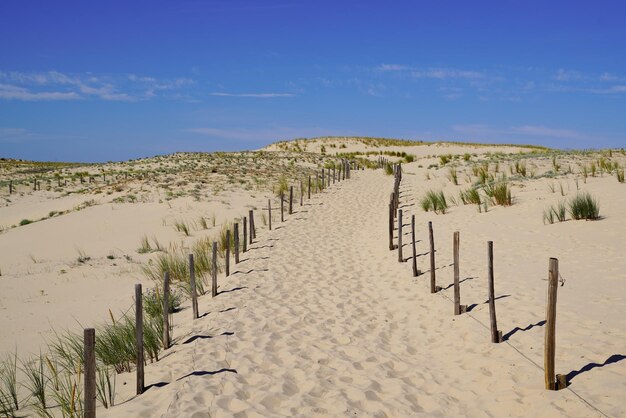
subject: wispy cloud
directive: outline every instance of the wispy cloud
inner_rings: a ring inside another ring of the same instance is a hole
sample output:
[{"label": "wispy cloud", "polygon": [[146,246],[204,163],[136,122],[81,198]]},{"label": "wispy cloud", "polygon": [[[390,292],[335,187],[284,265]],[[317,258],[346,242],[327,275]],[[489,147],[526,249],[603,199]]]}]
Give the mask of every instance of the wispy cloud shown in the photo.
[{"label": "wispy cloud", "polygon": [[431,68],[431,69],[411,71],[411,76],[415,78],[429,78],[442,80],[447,79],[467,79],[472,80],[481,79],[485,78],[485,74],[475,71],[454,69],[444,68]]},{"label": "wispy cloud", "polygon": [[164,80],[132,74],[128,75],[95,75],[91,73],[73,74],[68,74],[55,71],[41,72],[6,72],[0,71],[0,99],[30,101],[44,101],[90,99],[99,99],[109,101],[133,101],[146,100],[158,97],[173,97],[169,92],[175,93],[195,83],[192,79],[182,77],[171,80]]},{"label": "wispy cloud", "polygon": [[599,141],[609,142],[624,139],[619,136],[613,134],[599,133],[592,133],[571,129],[550,127],[539,125],[525,125],[505,127],[498,127],[487,124],[470,124],[468,125],[455,125],[451,127],[453,131],[471,140],[496,142],[531,143],[538,143],[545,144],[556,143],[563,144],[566,139],[572,147],[581,144],[588,146]]},{"label": "wispy cloud", "polygon": [[578,81],[583,79],[583,75],[580,72],[572,70],[559,69],[552,77],[554,80],[566,82],[574,81]]},{"label": "wispy cloud", "polygon": [[402,71],[406,71],[410,69],[410,67],[405,65],[395,64],[382,64],[374,69],[384,72]]},{"label": "wispy cloud", "polygon": [[293,97],[297,95],[290,93],[237,93],[215,92],[210,93],[211,96],[226,97],[239,97],[262,98],[266,98],[287,97]]}]

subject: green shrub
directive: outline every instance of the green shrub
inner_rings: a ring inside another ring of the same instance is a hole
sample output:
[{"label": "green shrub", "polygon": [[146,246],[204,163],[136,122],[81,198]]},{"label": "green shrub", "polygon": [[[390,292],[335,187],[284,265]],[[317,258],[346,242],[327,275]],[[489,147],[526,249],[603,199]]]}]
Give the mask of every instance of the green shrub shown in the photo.
[{"label": "green shrub", "polygon": [[24,219],[20,221],[19,225],[22,226],[27,225],[33,223],[33,221],[28,219]]},{"label": "green shrub", "polygon": [[460,193],[460,197],[463,204],[475,204],[479,205],[481,204],[481,200],[480,195],[478,189],[477,189],[473,187],[461,192]]},{"label": "green shrub", "polygon": [[582,219],[589,220],[594,220],[599,219],[599,203],[588,193],[579,193],[569,201],[569,210],[573,219],[578,220]]},{"label": "green shrub", "polygon": [[431,190],[427,192],[425,196],[421,199],[420,204],[424,211],[433,211],[436,213],[440,213],[445,214],[448,207],[448,205],[443,191],[436,192]]},{"label": "green shrub", "polygon": [[507,182],[501,182],[494,185],[491,192],[493,198],[496,204],[504,206],[511,206],[513,203],[512,197],[511,190]]}]

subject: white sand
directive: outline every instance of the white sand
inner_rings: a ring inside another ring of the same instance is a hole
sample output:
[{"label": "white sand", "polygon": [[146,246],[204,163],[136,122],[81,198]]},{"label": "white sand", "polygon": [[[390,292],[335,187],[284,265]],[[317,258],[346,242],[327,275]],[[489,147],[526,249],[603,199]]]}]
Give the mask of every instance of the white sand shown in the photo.
[{"label": "white sand", "polygon": [[[174,316],[174,345],[159,362],[146,367],[146,385],[156,385],[139,397],[134,397],[134,374],[119,374],[117,407],[98,410],[99,416],[193,416],[415,416],[624,416],[626,411],[623,395],[626,391],[626,317],[626,261],[623,250],[626,239],[626,187],[607,175],[578,182],[580,189],[589,191],[600,200],[602,221],[573,221],[543,225],[542,210],[561,199],[557,180],[544,179],[515,182],[513,207],[490,207],[488,213],[478,213],[475,205],[452,206],[445,216],[423,212],[418,203],[425,190],[443,188],[449,196],[470,185],[454,186],[445,178],[446,170],[430,170],[432,180],[425,180],[426,167],[437,159],[425,159],[406,165],[402,187],[405,225],[415,213],[420,269],[428,270],[427,221],[434,221],[438,285],[448,287],[452,282],[452,232],[461,231],[461,298],[462,304],[476,305],[469,313],[453,317],[450,288],[432,296],[429,292],[428,273],[413,279],[410,263],[397,263],[397,254],[387,249],[387,205],[393,179],[378,171],[353,172],[353,179],[336,185],[307,202],[281,225],[276,215],[273,232],[259,226],[258,239],[229,278],[219,277],[221,293],[214,299],[207,295],[200,299],[200,319],[192,323],[189,308]],[[99,233],[95,219],[107,219],[107,205],[5,232],[0,238],[4,244],[30,242],[45,258],[73,257],[73,246],[83,235],[86,252],[104,256],[111,242],[99,243],[87,238]],[[558,257],[565,285],[558,288],[556,373],[564,374],[585,371],[573,377],[570,388],[555,393],[543,389],[543,328],[548,257]],[[142,233],[175,234],[170,226],[154,229],[163,212],[132,214],[132,206],[108,225],[124,244],[121,254],[134,250]],[[509,339],[503,344],[490,344],[486,276],[486,240],[494,240],[498,326]],[[91,301],[72,302],[75,314],[97,319],[116,296],[130,304],[133,279],[121,269],[137,272],[128,266],[119,268],[120,290]],[[106,268],[102,262],[91,267],[77,266],[66,284],[57,278],[53,283],[65,291],[49,295],[54,314],[70,289],[79,289],[82,274],[97,291],[119,286],[92,278]],[[20,277],[2,275],[0,284],[16,301],[0,298],[5,313],[12,315],[1,327],[30,323],[20,303],[24,288],[36,299],[36,287],[14,285]],[[79,229],[45,255],[52,236],[63,237],[84,216]],[[572,177],[560,180],[569,199],[576,191]],[[16,245],[12,256],[28,263],[23,247]],[[421,155],[466,152],[455,145],[440,153],[429,150]],[[34,271],[25,280],[43,280],[51,275]],[[555,194],[547,190],[550,183],[558,185]],[[46,314],[33,310],[36,319]],[[70,315],[69,308],[58,320]],[[170,215],[179,214],[180,205]]]}]

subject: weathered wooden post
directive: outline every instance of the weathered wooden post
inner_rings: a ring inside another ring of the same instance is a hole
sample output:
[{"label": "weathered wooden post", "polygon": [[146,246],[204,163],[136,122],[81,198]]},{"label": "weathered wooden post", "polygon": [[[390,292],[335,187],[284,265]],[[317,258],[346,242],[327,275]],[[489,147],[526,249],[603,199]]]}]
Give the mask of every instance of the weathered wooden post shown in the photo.
[{"label": "weathered wooden post", "polygon": [[325,187],[325,171],[323,167],[321,169],[321,189],[324,189]]},{"label": "weathered wooden post", "polygon": [[243,245],[242,252],[245,253],[247,249],[247,221],[246,217],[243,217]]},{"label": "weathered wooden post", "polygon": [[554,258],[550,258],[549,263],[548,288],[546,315],[544,359],[545,381],[545,386],[547,390],[559,390],[567,386],[566,376],[562,375],[555,375],[555,360],[556,342],[555,338],[556,324],[556,312],[557,294],[559,273],[558,264],[558,259]]},{"label": "weathered wooden post", "polygon": [[308,199],[312,198],[311,197],[311,175],[309,175],[308,178]]},{"label": "weathered wooden post", "polygon": [[290,216],[293,212],[293,186],[290,186],[289,201],[289,214]]},{"label": "weathered wooden post", "polygon": [[13,185],[12,181],[13,180],[9,181],[9,194],[12,194],[13,192]]},{"label": "weathered wooden post", "polygon": [[460,235],[459,231],[455,231],[453,237],[453,247],[454,269],[454,315],[458,315],[466,311],[466,306],[460,304],[460,293],[459,270],[459,255],[460,239]]},{"label": "weathered wooden post", "polygon": [[192,316],[193,321],[199,317],[198,312],[197,290],[196,285],[194,255],[189,253],[188,257],[190,277],[190,290],[191,296]]},{"label": "weathered wooden post", "polygon": [[164,276],[163,295],[163,346],[166,351],[170,346],[170,335],[169,312],[169,295],[170,281],[169,272],[165,272]]},{"label": "weathered wooden post", "polygon": [[497,329],[496,313],[495,306],[494,272],[493,265],[493,242],[488,240],[488,280],[489,302],[490,325],[491,333],[491,337],[492,343],[500,343],[502,340],[502,332]]},{"label": "weathered wooden post", "polygon": [[333,184],[335,184],[336,180],[336,169],[334,163],[333,165]]},{"label": "weathered wooden post", "polygon": [[96,418],[96,368],[95,345],[95,328],[86,328],[84,331],[84,403],[84,418]]},{"label": "weathered wooden post", "polygon": [[212,267],[211,271],[212,279],[212,297],[216,297],[217,295],[217,242],[214,241],[212,247]]},{"label": "weathered wooden post", "polygon": [[402,209],[400,209],[398,215],[398,261],[402,263],[404,260],[403,261],[402,244]]},{"label": "weathered wooden post", "polygon": [[254,236],[254,227],[253,214],[253,210],[249,210],[249,244],[252,245]]},{"label": "weathered wooden post", "polygon": [[412,215],[411,219],[411,223],[412,249],[412,264],[413,276],[416,277],[420,274],[420,272],[417,268],[417,260],[416,247],[415,226],[415,215]]},{"label": "weathered wooden post", "polygon": [[143,393],[144,389],[144,350],[143,329],[142,284],[135,284],[135,322],[136,328],[135,336],[136,342],[135,346],[136,350],[136,394],[138,395]]},{"label": "weathered wooden post", "polygon": [[269,230],[272,230],[272,221],[271,204],[271,199],[268,199],[268,212],[269,226]]},{"label": "weathered wooden post", "polygon": [[330,168],[329,166],[327,169],[327,184],[329,188],[331,184]]},{"label": "weathered wooden post", "polygon": [[239,225],[238,223],[234,223],[234,245],[235,255],[234,253],[235,260],[235,264],[239,264]]},{"label": "weathered wooden post", "polygon": [[226,229],[226,239],[225,260],[225,275],[227,278],[230,274],[230,229]]},{"label": "weathered wooden post", "polygon": [[316,172],[316,176],[315,189],[316,193],[319,193],[321,189],[320,188],[319,177],[319,173]]},{"label": "weathered wooden post", "polygon": [[428,222],[429,232],[430,254],[430,289],[431,293],[436,293],[440,288],[436,284],[436,275],[435,268],[436,270],[435,257],[435,249],[434,236],[432,222],[430,221]]},{"label": "weathered wooden post", "polygon": [[284,195],[282,191],[281,191],[280,195],[281,209],[281,223],[284,222]]},{"label": "weathered wooden post", "polygon": [[389,250],[393,250],[395,248],[394,245],[393,241],[394,221],[395,217],[394,216],[392,199],[390,199],[389,208],[389,232]]},{"label": "weathered wooden post", "polygon": [[303,206],[303,192],[304,194],[303,187],[303,183],[301,179],[300,181],[300,206]]}]

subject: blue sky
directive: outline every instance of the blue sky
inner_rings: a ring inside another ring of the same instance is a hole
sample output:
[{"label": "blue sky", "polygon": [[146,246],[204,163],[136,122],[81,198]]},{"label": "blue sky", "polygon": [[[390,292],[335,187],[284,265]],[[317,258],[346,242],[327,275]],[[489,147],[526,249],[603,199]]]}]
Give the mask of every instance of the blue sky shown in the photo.
[{"label": "blue sky", "polygon": [[619,1],[388,1],[115,1],[4,1],[0,2],[0,156],[44,160],[102,161],[126,159],[178,151],[240,150],[260,147],[275,140],[328,135],[384,136],[423,140],[450,140],[541,144],[565,148],[626,147],[626,5]]}]

